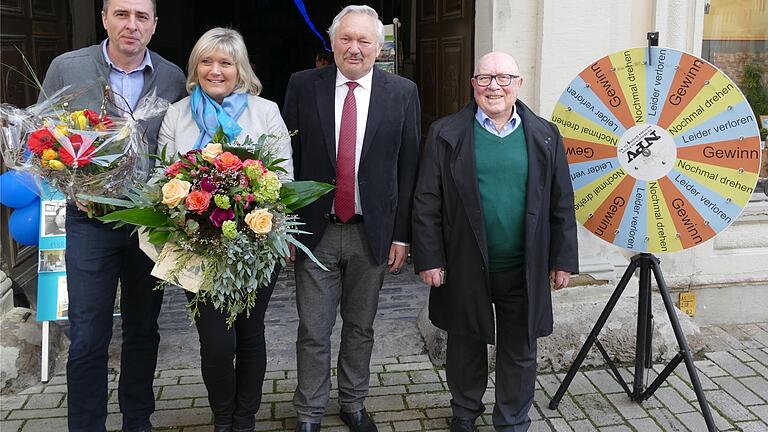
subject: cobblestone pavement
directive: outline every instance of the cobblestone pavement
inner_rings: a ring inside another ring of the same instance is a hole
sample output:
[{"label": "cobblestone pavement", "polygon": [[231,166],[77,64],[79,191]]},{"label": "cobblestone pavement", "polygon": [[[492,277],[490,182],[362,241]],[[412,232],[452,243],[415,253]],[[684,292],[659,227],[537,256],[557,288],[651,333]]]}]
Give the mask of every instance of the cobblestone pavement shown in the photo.
[{"label": "cobblestone pavement", "polygon": [[[449,399],[444,371],[433,367],[423,349],[414,321],[426,298],[426,290],[420,286],[412,273],[387,277],[377,323],[377,341],[370,380],[371,390],[366,405],[383,431],[447,431],[450,417]],[[639,405],[631,401],[605,369],[582,370],[576,377],[557,410],[550,410],[547,405],[565,374],[543,374],[538,377],[534,406],[529,414],[534,421],[530,431],[599,431],[604,432],[707,431],[684,365],[680,365],[651,399]],[[756,324],[706,327],[698,337],[704,341],[705,353],[697,356],[696,365],[719,430],[768,432],[768,323]],[[183,295],[168,291],[161,321],[164,340],[155,385],[157,408],[152,420],[158,430],[189,432],[211,431],[211,416],[198,365],[196,332],[189,324],[183,304]],[[296,319],[290,277],[282,277],[267,314],[270,356],[262,406],[258,414],[257,431],[291,431],[296,423],[291,401],[296,382],[295,361],[292,356]],[[48,384],[40,384],[26,389],[17,394],[0,396],[0,432],[66,431],[66,377],[59,371]],[[108,430],[120,430],[120,417],[117,401],[117,373],[110,374],[110,396]],[[334,389],[331,404],[323,421],[323,431],[347,431],[339,418]],[[478,421],[481,431],[492,431],[490,421],[493,399],[493,374],[485,398],[488,410]],[[648,372],[648,383],[664,365],[658,365]],[[631,380],[629,369],[621,369],[627,381]],[[119,334],[117,330],[115,344],[119,346]]]}]

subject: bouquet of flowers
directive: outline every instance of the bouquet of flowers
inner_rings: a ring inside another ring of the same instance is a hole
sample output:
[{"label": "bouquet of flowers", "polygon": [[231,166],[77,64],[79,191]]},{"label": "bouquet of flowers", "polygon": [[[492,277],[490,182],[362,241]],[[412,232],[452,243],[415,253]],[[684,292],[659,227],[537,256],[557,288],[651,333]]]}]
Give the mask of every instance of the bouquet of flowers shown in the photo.
[{"label": "bouquet of flowers", "polygon": [[277,264],[289,253],[288,243],[294,244],[314,259],[313,255],[291,234],[305,233],[298,228],[301,224],[292,212],[332,190],[333,186],[323,183],[307,181],[281,183],[278,173],[285,171],[278,165],[284,160],[274,158],[273,144],[284,137],[263,134],[255,143],[248,138],[242,143],[224,144],[223,134],[217,133],[213,141],[204,148],[179,155],[177,160],[166,160],[164,153],[160,156],[162,168],[149,182],[139,184],[128,196],[130,200],[104,200],[100,202],[130,207],[101,217],[101,221],[127,223],[143,227],[144,243],[156,244],[158,249],[142,248],[157,261],[152,275],[196,293],[190,305],[193,318],[197,315],[197,302],[211,300],[215,307],[225,312],[230,326],[240,312],[249,312],[254,305],[259,288],[267,285]]},{"label": "bouquet of flowers", "polygon": [[[153,94],[145,96],[138,104],[135,111],[127,118],[110,118],[106,112],[106,98],[99,113],[88,109],[72,110],[69,104],[83,88],[66,87],[39,104],[23,109],[6,104],[0,105],[0,118],[2,122],[2,151],[5,163],[9,168],[29,172],[65,194],[69,200],[84,202],[87,196],[120,197],[137,180],[141,173],[139,166],[146,147],[139,121],[164,114],[169,104]],[[87,206],[89,216],[104,214],[110,207],[88,201]]]}]

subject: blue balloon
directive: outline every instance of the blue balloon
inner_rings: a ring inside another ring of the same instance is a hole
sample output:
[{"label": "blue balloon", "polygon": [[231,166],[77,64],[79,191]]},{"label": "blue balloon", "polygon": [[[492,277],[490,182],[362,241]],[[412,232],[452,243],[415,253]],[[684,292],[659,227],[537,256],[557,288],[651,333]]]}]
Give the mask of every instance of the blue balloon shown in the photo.
[{"label": "blue balloon", "polygon": [[22,172],[10,170],[0,176],[0,204],[12,208],[20,208],[25,207],[31,203],[37,196],[37,185],[32,175]]},{"label": "blue balloon", "polygon": [[14,210],[9,219],[8,225],[10,234],[18,243],[29,246],[37,245],[39,240],[40,208],[40,200],[36,198],[29,205]]}]

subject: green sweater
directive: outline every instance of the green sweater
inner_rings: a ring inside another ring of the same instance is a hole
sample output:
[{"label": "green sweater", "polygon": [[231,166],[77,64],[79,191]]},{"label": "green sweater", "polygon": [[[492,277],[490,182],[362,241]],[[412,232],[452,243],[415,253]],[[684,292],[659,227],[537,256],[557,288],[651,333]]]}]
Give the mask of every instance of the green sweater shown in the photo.
[{"label": "green sweater", "polygon": [[474,128],[476,167],[488,248],[490,271],[497,272],[518,268],[524,264],[524,238],[526,191],[528,172],[528,157],[525,137],[522,125],[505,137],[498,137],[485,130],[476,120]]}]

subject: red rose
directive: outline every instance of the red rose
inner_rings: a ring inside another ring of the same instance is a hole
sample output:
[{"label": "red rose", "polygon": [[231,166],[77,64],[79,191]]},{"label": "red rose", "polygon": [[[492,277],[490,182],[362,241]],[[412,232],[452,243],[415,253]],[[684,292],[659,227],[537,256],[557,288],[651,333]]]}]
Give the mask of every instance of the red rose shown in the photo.
[{"label": "red rose", "polygon": [[[71,167],[77,162],[77,167],[81,167],[91,162],[95,148],[92,144],[81,156],[75,158],[75,155],[70,154],[66,148],[62,146],[59,152],[59,157],[64,164]],[[74,134],[69,137],[69,139],[76,154],[79,150],[83,142],[82,136],[78,134]]]},{"label": "red rose", "polygon": [[180,161],[177,161],[165,169],[165,175],[168,177],[174,177],[179,173],[182,168],[188,168],[188,167],[184,162]]},{"label": "red rose", "polygon": [[57,141],[55,137],[51,133],[48,129],[40,129],[30,134],[28,141],[28,146],[30,150],[35,154],[39,156],[47,149],[52,149]]}]

